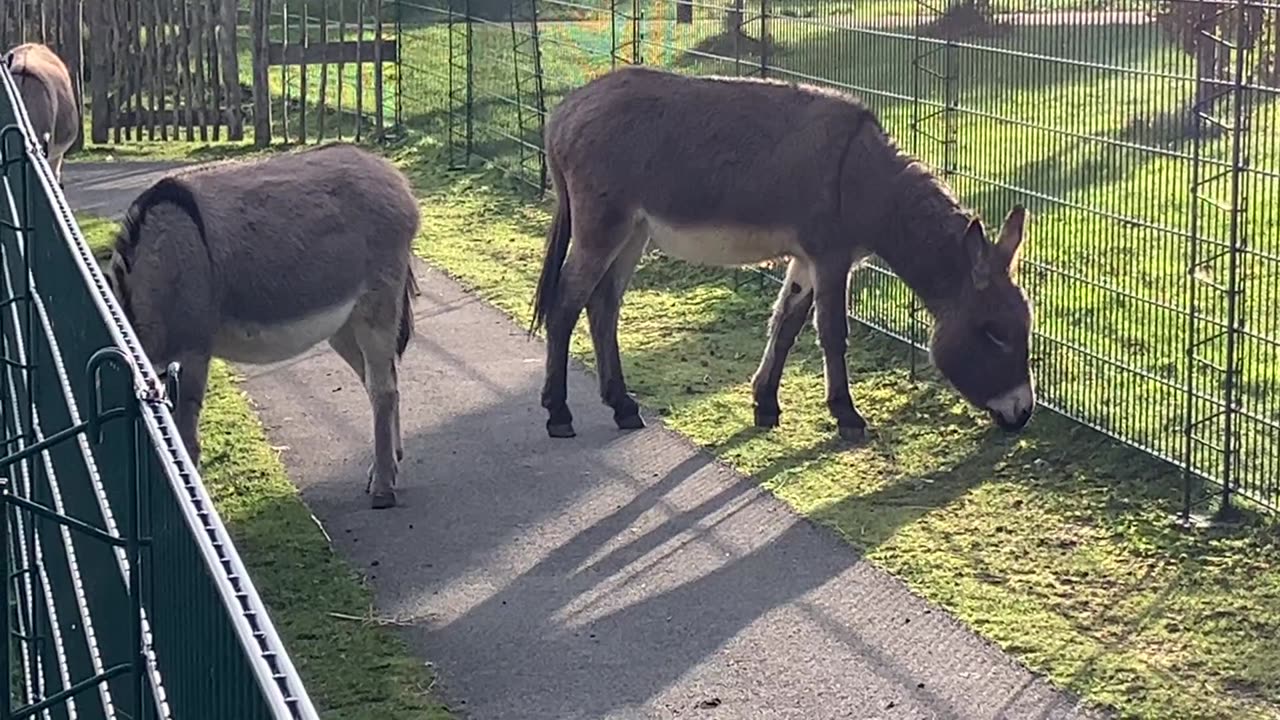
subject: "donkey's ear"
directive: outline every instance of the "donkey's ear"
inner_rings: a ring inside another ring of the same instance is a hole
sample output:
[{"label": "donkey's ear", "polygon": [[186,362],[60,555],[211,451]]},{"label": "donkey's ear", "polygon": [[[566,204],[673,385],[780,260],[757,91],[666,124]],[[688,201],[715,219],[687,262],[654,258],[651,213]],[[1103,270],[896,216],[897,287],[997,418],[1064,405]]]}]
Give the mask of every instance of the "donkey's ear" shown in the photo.
[{"label": "donkey's ear", "polygon": [[989,281],[991,265],[990,261],[991,247],[979,218],[974,217],[966,229],[962,242],[971,264],[974,287],[980,290],[986,287]]},{"label": "donkey's ear", "polygon": [[1006,217],[996,244],[1003,267],[1011,274],[1016,270],[1024,237],[1027,214],[1024,205],[1016,204]]}]

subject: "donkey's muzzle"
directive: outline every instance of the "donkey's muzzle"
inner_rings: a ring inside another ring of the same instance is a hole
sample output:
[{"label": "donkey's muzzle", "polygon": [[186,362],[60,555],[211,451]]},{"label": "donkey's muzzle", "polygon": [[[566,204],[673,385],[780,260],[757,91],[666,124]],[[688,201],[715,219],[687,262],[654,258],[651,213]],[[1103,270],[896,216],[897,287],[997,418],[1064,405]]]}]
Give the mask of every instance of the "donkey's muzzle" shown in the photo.
[{"label": "donkey's muzzle", "polygon": [[1005,431],[1014,432],[1022,430],[1029,422],[1034,411],[1035,401],[1034,392],[1029,383],[1019,386],[999,396],[988,402],[986,408],[997,425]]},{"label": "donkey's muzzle", "polygon": [[1017,432],[1022,430],[1029,422],[1033,413],[1029,410],[1012,419],[1007,418],[999,413],[991,412],[994,422],[1003,430],[1009,432]]}]

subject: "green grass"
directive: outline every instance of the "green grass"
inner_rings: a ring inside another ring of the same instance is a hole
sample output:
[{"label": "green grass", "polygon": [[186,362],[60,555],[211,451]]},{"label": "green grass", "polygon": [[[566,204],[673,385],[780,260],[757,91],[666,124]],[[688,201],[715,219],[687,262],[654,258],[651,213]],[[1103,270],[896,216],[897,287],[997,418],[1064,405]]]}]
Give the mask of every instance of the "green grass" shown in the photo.
[{"label": "green grass", "polygon": [[[201,419],[202,477],[321,716],[329,720],[448,720],[452,714],[431,694],[433,676],[422,660],[413,657],[401,639],[391,629],[377,624],[370,591],[361,576],[335,554],[287,476],[276,451],[269,445],[263,428],[229,366],[215,360]],[[78,215],[80,227],[97,254],[107,247],[118,225],[113,221]]]},{"label": "green grass", "polygon": [[[854,332],[849,357],[856,401],[874,427],[870,444],[851,450],[837,445],[823,401],[821,360],[807,329],[782,380],[783,427],[770,433],[752,429],[749,379],[761,349],[770,296],[749,285],[733,290],[729,273],[649,256],[638,272],[621,319],[620,342],[629,385],[650,413],[760,483],[805,515],[835,530],[869,558],[1056,683],[1131,718],[1275,718],[1280,711],[1280,531],[1269,524],[1181,532],[1172,523],[1179,499],[1170,469],[1053,414],[1041,413],[1022,437],[1004,437],[929,372],[912,382],[901,347],[866,331]],[[423,257],[526,325],[549,208],[519,200],[507,181],[488,175],[444,173],[438,145],[429,142],[397,154],[424,194],[424,229],[417,248]],[[596,397],[570,397],[578,417],[607,416]],[[591,365],[591,345],[581,325],[572,345],[576,357]]]},{"label": "green grass", "polygon": [[[1280,710],[1280,529],[1246,514],[1247,525],[1179,531],[1170,520],[1180,506],[1178,472],[1059,417],[1043,413],[1018,440],[996,435],[931,373],[911,381],[902,349],[869,332],[855,333],[849,359],[856,401],[875,429],[866,448],[837,447],[822,399],[821,363],[806,331],[783,381],[784,426],[771,434],[752,430],[748,379],[759,355],[769,297],[750,287],[730,289],[729,274],[651,258],[628,295],[620,337],[629,383],[649,411],[867,553],[868,557],[1056,683],[1132,718],[1276,718]],[[1024,283],[1037,305],[1040,389],[1058,404],[1164,453],[1181,453],[1182,392],[1165,384],[1185,380],[1186,240],[1190,145],[1166,120],[1186,106],[1188,59],[1155,33],[1103,26],[1088,28],[1028,28],[987,43],[1003,49],[1091,63],[1057,68],[1030,57],[962,49],[955,187],[989,218],[1026,194],[1001,190],[995,182],[1057,198],[1066,205],[1036,200]],[[422,254],[525,324],[547,208],[521,200],[508,182],[487,174],[446,174],[441,141],[448,91],[437,74],[448,59],[444,28],[408,29],[402,81],[407,121],[429,137],[395,152],[426,197]],[[941,150],[908,130],[915,105],[890,96],[912,94],[914,45],[906,39],[778,20],[774,67],[859,88],[902,142],[930,162],[943,164]],[[500,167],[537,167],[504,134],[517,134],[509,26],[475,26],[476,149]],[[1252,173],[1248,222],[1252,250],[1243,267],[1250,332],[1280,337],[1272,255],[1280,251],[1276,179]],[[1272,401],[1280,363],[1270,341],[1246,339],[1243,405],[1255,417],[1243,427],[1243,478],[1272,483],[1279,439],[1264,426],[1280,414]],[[610,23],[590,21],[544,26],[543,58],[549,101],[609,66]],[[716,33],[715,21],[683,26],[657,20],[644,25],[646,62],[696,71],[734,72],[733,63],[692,59],[682,52]],[[901,285],[860,280],[856,296],[860,317],[900,331],[908,330]],[[1260,102],[1253,128],[1252,166],[1280,172],[1274,106]],[[594,397],[571,398],[577,414],[606,413]],[[1221,299],[1202,293],[1198,312],[1222,318]],[[1223,138],[1205,143],[1205,156],[1222,159],[1230,145]],[[1200,391],[1214,393],[1218,379],[1205,371],[1194,376]],[[590,363],[590,345],[580,331],[574,354]],[[1205,232],[1222,237],[1221,218],[1207,217]],[[1212,471],[1214,458],[1203,452],[1195,462]],[[1089,206],[1124,219],[1082,211]]]},{"label": "green grass", "polygon": [[[834,530],[875,562],[1057,684],[1131,718],[1275,718],[1280,699],[1280,533],[1273,524],[1180,531],[1170,521],[1178,506],[1174,472],[1057,416],[1042,413],[1017,440],[998,435],[930,372],[912,382],[900,348],[868,332],[854,332],[849,359],[856,400],[875,428],[868,446],[851,450],[838,447],[822,399],[821,363],[807,330],[789,363],[781,391],[785,424],[773,433],[752,430],[748,379],[758,357],[769,298],[749,284],[733,291],[727,273],[648,257],[626,299],[620,337],[629,383],[649,412],[762,484],[799,511]],[[369,599],[325,547],[224,367],[218,366],[203,431],[208,446],[206,476],[258,584],[318,699],[346,695],[330,688],[355,661],[332,662],[326,639],[335,632],[383,633],[334,623],[327,610],[359,614]],[[393,153],[424,194],[424,227],[417,250],[522,323],[526,322],[548,208],[519,199],[507,181],[483,174],[444,172],[439,142],[430,138]],[[280,558],[319,556],[281,581]],[[579,415],[608,412],[592,397],[570,398]],[[590,344],[581,329],[574,339],[574,355],[591,364]],[[90,236],[109,232],[113,225],[88,219],[81,224]],[[284,498],[294,513],[264,512]],[[335,584],[349,592],[315,590],[312,583]],[[410,666],[397,646],[386,658]]]}]

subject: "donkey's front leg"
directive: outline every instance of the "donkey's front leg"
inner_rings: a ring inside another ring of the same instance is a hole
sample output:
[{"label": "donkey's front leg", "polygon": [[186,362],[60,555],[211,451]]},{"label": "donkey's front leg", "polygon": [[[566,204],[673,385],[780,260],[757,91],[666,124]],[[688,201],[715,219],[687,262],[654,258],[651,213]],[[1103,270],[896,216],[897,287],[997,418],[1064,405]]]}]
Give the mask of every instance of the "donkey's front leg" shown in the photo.
[{"label": "donkey's front leg", "polygon": [[207,385],[209,366],[211,358],[208,354],[185,354],[179,357],[180,371],[178,387],[178,396],[174,402],[175,422],[180,436],[194,465],[199,469],[201,451],[198,433],[199,420]]},{"label": "donkey's front leg", "polygon": [[638,402],[628,393],[622,368],[617,338],[618,324],[622,298],[648,242],[647,228],[640,227],[634,234],[597,285],[587,304],[587,312],[596,362],[601,400],[614,410],[614,421],[620,430],[631,430],[643,428],[645,424],[640,414]]},{"label": "donkey's front leg", "polygon": [[378,362],[366,355],[367,369],[367,389],[374,418],[374,454],[373,473],[369,489],[371,493],[371,507],[376,510],[394,507],[397,501],[394,489],[398,473],[395,435],[397,431],[395,417],[398,412],[399,397],[397,368],[393,357],[387,357]]},{"label": "donkey's front leg", "polygon": [[788,267],[787,275],[773,308],[768,331],[768,340],[757,370],[752,379],[755,425],[759,427],[775,427],[779,424],[781,412],[777,397],[778,389],[786,359],[813,305],[813,281],[811,264],[800,258],[793,258]]},{"label": "donkey's front leg", "polygon": [[823,352],[827,407],[836,420],[839,437],[858,443],[865,438],[867,423],[854,406],[849,389],[846,361],[848,331],[847,304],[850,263],[835,261],[815,263],[815,323],[820,346]]},{"label": "donkey's front leg", "polygon": [[[352,324],[353,335],[364,359],[363,379],[373,415],[374,456],[371,481],[365,490],[371,494],[371,507],[376,510],[394,507],[397,501],[394,489],[398,473],[396,417],[399,403],[398,373],[396,352],[397,316],[394,312],[387,312],[387,308],[396,308],[402,297],[398,293],[388,296],[381,305],[375,303],[363,310],[356,308],[359,314]],[[370,316],[378,316],[379,322],[370,323],[363,319]]]}]

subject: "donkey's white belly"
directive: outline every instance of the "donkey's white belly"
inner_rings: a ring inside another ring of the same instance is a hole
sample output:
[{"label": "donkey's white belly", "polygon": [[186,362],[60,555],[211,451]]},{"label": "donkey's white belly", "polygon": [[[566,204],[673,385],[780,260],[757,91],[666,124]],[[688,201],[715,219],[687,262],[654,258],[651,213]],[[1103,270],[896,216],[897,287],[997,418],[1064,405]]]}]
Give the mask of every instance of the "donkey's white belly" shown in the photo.
[{"label": "donkey's white belly", "polygon": [[319,343],[331,337],[340,329],[350,316],[357,300],[353,298],[336,306],[284,323],[267,324],[244,321],[229,321],[224,323],[215,337],[214,355],[234,362],[248,364],[266,364],[283,361],[297,356]]},{"label": "donkey's white belly", "polygon": [[674,225],[641,211],[636,220],[646,226],[652,243],[667,254],[692,263],[717,266],[733,266],[753,264],[796,253],[797,248],[797,234],[790,228],[774,228],[732,224],[680,226]]}]

